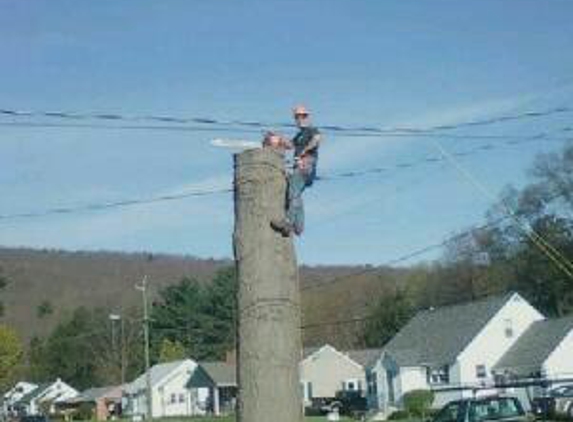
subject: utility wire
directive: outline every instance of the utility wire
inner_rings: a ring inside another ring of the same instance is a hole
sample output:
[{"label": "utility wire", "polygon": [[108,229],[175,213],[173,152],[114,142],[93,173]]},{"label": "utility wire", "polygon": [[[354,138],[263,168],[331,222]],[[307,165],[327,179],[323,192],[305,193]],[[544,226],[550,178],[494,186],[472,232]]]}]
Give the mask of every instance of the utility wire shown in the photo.
[{"label": "utility wire", "polygon": [[[410,260],[410,259],[422,256],[434,250],[442,248],[454,241],[468,235],[485,230],[496,227],[512,218],[507,214],[485,224],[462,231],[447,237],[442,241],[419,248],[387,261],[374,267],[369,266],[365,268],[325,280],[313,283],[301,288],[300,291],[312,290],[341,282],[353,277],[358,277],[363,275],[379,273],[387,268]],[[557,193],[547,198],[547,201],[552,201],[564,196],[562,193]]]},{"label": "utility wire", "polygon": [[[522,220],[512,208],[507,203],[503,202],[500,205],[502,209],[517,225],[530,240],[564,273],[573,281],[573,264],[558,250],[531,227],[526,221]],[[438,142],[434,140],[433,145],[454,168],[479,191],[490,200],[495,201],[496,197],[491,191],[472,174],[460,164],[456,158],[451,154]]]},{"label": "utility wire", "polygon": [[[63,123],[29,122],[0,122],[0,127],[27,128],[68,128],[116,130],[136,130],[182,132],[194,132],[213,133],[220,132],[262,135],[266,130],[261,129],[235,128],[220,126],[209,126],[203,127],[191,126],[139,125],[113,124],[87,123]],[[545,132],[530,136],[514,135],[469,134],[434,133],[418,132],[404,133],[400,132],[392,133],[369,133],[348,131],[343,131],[331,132],[327,129],[321,128],[332,137],[359,138],[394,138],[398,137],[409,138],[419,138],[468,139],[484,140],[511,139],[519,140],[526,139],[533,140],[543,138],[550,140]],[[559,132],[572,132],[573,128],[567,126],[559,130]]]},{"label": "utility wire", "polygon": [[[194,190],[172,195],[163,195],[151,198],[129,199],[76,206],[51,208],[41,211],[10,214],[0,214],[0,222],[8,220],[38,218],[53,215],[62,215],[88,211],[95,211],[171,201],[189,198],[231,193],[233,190],[230,186],[218,189]],[[443,162],[446,158],[439,156],[427,156],[418,160],[402,162],[391,166],[384,166],[352,171],[345,171],[317,177],[318,182],[328,182],[339,179],[345,179],[383,173],[417,167],[417,166]],[[526,138],[519,141],[511,140],[501,143],[488,143],[452,153],[455,157],[465,157],[497,149],[503,146],[514,146],[540,139],[548,141],[544,138]],[[564,138],[557,141],[569,141],[572,139]]]},{"label": "utility wire", "polygon": [[124,200],[100,203],[95,203],[73,207],[62,207],[47,209],[43,211],[12,214],[0,214],[0,220],[16,219],[35,218],[58,214],[69,214],[86,211],[93,211],[147,204],[178,200],[191,197],[197,197],[227,193],[233,192],[231,188],[220,188],[222,189],[202,190],[189,191],[180,194],[164,195],[146,199],[128,199]]},{"label": "utility wire", "polygon": [[[56,111],[33,111],[19,110],[12,108],[4,108],[0,110],[0,115],[16,118],[53,118],[63,120],[95,120],[111,122],[150,122],[176,124],[190,124],[213,125],[234,127],[264,128],[271,127],[292,129],[296,127],[293,123],[278,122],[266,122],[258,120],[251,120],[233,119],[229,120],[210,117],[188,117],[164,115],[129,115],[114,113],[92,113]],[[321,129],[334,132],[363,132],[377,134],[400,133],[417,133],[452,130],[467,127],[483,126],[512,121],[545,117],[573,112],[573,108],[566,106],[559,106],[550,108],[503,115],[495,117],[482,119],[474,119],[450,125],[437,125],[422,127],[394,126],[395,127],[365,126],[321,125]]]}]

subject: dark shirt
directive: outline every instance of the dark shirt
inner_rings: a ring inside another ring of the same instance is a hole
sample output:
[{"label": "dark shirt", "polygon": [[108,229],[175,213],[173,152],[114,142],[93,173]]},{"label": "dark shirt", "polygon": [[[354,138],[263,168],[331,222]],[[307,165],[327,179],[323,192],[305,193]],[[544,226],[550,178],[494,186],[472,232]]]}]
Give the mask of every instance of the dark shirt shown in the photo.
[{"label": "dark shirt", "polygon": [[[295,157],[299,157],[304,149],[306,148],[313,138],[316,135],[320,133],[318,129],[314,127],[310,126],[301,128],[295,136],[292,141],[294,146],[294,153]],[[311,155],[314,159],[315,162],[318,157],[318,148],[314,148],[308,152],[308,155]]]},{"label": "dark shirt", "polygon": [[[299,158],[304,149],[307,147],[312,140],[314,136],[320,133],[317,128],[309,126],[301,128],[292,141],[294,148],[294,154],[295,158]],[[317,171],[318,151],[318,147],[315,147],[307,152],[305,156],[305,161],[309,167],[304,172],[306,186],[311,186],[316,178]]]}]

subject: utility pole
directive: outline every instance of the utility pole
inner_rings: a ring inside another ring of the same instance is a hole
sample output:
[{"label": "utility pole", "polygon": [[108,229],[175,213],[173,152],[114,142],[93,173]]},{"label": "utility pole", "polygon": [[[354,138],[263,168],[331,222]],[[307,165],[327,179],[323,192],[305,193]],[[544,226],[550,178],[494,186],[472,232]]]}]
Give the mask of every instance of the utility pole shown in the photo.
[{"label": "utility pole", "polygon": [[270,228],[270,220],[284,217],[286,183],[283,156],[269,149],[254,149],[235,155],[235,218],[234,247],[238,281],[238,315],[237,376],[239,388],[237,422],[299,422],[303,421],[302,400],[300,392],[299,365],[301,353],[300,310],[298,271],[292,237],[284,237]]},{"label": "utility pole", "polygon": [[121,385],[124,386],[126,381],[126,367],[127,361],[126,357],[127,353],[126,348],[127,347],[125,334],[125,318],[122,318],[120,322],[121,342],[121,354],[120,358],[121,362]]},{"label": "utility pole", "polygon": [[[120,375],[120,384],[125,385],[126,350],[125,327],[125,318],[119,313],[113,313],[109,315],[112,326],[112,348],[115,360],[119,355]],[[119,320],[120,326],[120,345],[119,352],[117,352],[117,344],[115,330],[115,322]]]},{"label": "utility pole", "polygon": [[[111,322],[112,332],[112,345],[113,361],[116,363],[119,356],[120,374],[121,385],[125,384],[124,383],[124,362],[123,358],[124,346],[124,320],[120,314],[113,313],[108,316]],[[118,320],[120,323],[120,348],[118,349],[117,345],[115,324]]]},{"label": "utility pole", "polygon": [[145,359],[146,381],[146,419],[151,420],[153,416],[152,409],[152,388],[151,384],[150,361],[149,329],[148,297],[147,298],[148,290],[147,276],[144,276],[141,285],[136,285],[135,287],[142,292],[143,308],[143,318],[144,340],[144,353]]}]

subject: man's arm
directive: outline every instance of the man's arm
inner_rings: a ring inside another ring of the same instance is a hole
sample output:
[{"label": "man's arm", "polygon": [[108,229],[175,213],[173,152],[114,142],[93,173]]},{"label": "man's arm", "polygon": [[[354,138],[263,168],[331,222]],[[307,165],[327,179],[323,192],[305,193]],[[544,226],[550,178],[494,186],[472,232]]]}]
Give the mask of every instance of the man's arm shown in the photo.
[{"label": "man's arm", "polygon": [[322,140],[321,134],[320,133],[316,133],[311,139],[311,140],[301,153],[301,157],[307,154],[311,151],[318,148]]}]

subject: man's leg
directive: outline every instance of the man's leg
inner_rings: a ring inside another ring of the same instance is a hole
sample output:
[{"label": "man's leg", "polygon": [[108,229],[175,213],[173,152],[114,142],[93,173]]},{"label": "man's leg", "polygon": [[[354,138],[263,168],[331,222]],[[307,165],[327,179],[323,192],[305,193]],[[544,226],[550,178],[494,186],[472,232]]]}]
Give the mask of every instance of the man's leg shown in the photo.
[{"label": "man's leg", "polygon": [[305,176],[300,170],[296,169],[292,173],[288,178],[288,183],[286,197],[286,202],[285,206],[286,210],[286,218],[283,220],[275,220],[271,221],[271,227],[275,230],[280,232],[285,236],[289,236],[293,231],[298,235],[302,232],[304,224],[304,213],[302,199],[302,193],[306,187]]},{"label": "man's leg", "polygon": [[288,222],[291,224],[292,228],[297,235],[301,234],[304,228],[304,206],[302,196],[302,194],[306,186],[306,175],[297,168],[289,178],[288,189],[288,197],[286,214]]}]

